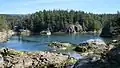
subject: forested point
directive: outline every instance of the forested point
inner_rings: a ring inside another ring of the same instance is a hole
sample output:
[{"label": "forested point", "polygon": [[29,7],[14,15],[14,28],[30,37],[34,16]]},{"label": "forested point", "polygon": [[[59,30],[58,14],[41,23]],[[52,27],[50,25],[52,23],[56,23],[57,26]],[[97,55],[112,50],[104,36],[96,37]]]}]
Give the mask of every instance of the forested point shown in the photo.
[{"label": "forested point", "polygon": [[[50,31],[53,32],[69,32],[69,30],[72,30],[72,26],[74,26],[74,28],[76,31],[77,32],[84,31],[88,32],[86,31],[98,31],[102,29],[103,29],[104,26],[108,27],[109,28],[110,26],[117,27],[120,25],[120,15],[118,11],[117,14],[99,14],[87,13],[83,11],[79,11],[69,10],[71,11],[65,10],[44,10],[42,11],[41,11],[31,14],[22,15],[18,14],[20,15],[14,14],[0,14],[0,28],[1,30],[6,29],[14,29],[15,26],[18,26],[23,29],[27,29],[34,33],[36,33],[40,32],[44,30],[47,30],[49,28]],[[106,25],[107,23],[107,26]],[[80,28],[77,28],[78,27]]]}]

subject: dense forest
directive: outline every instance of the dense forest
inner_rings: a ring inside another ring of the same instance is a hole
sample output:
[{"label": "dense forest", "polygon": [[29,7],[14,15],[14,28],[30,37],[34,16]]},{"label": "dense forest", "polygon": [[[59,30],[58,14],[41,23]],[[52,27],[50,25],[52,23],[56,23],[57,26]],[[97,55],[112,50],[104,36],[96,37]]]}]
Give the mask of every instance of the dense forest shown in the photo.
[{"label": "dense forest", "polygon": [[106,24],[116,26],[116,22],[120,21],[120,20],[116,20],[119,19],[120,14],[118,11],[117,14],[99,14],[87,13],[82,11],[78,11],[70,10],[71,11],[65,10],[42,10],[44,11],[40,11],[32,14],[21,15],[9,14],[1,14],[0,17],[0,29],[4,28],[7,29],[14,29],[14,26],[19,26],[20,28],[27,29],[33,32],[39,32],[43,30],[47,30],[48,27],[52,32],[65,31],[68,26],[71,25],[81,25],[84,32],[85,31],[96,31],[94,30],[98,31],[103,28]]}]

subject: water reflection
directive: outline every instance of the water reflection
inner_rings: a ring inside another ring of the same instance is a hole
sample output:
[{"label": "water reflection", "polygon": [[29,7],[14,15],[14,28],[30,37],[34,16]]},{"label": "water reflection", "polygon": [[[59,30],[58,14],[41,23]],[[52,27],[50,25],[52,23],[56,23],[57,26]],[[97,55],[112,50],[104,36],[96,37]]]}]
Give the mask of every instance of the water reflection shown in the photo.
[{"label": "water reflection", "polygon": [[89,39],[102,39],[104,38],[100,38],[97,34],[58,34],[56,35],[49,35],[51,36],[43,35],[38,35],[24,36],[14,36],[10,38],[8,42],[4,43],[4,45],[2,44],[0,44],[2,46],[8,47],[20,50],[29,50],[27,51],[31,50],[29,51],[43,50],[43,51],[51,49],[48,47],[48,43],[51,42],[57,41],[64,42],[68,42],[76,44],[78,44]]},{"label": "water reflection", "polygon": [[47,36],[48,41],[46,42],[50,42],[50,35]]}]

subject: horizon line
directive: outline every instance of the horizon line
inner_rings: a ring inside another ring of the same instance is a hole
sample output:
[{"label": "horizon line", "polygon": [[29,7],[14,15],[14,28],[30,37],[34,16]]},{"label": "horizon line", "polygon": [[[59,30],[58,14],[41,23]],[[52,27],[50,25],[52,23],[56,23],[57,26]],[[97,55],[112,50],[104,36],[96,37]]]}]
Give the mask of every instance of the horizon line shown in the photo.
[{"label": "horizon line", "polygon": [[11,14],[16,15],[26,15],[33,14],[37,12],[46,10],[47,11],[51,11],[58,10],[71,11],[71,10],[76,11],[80,11],[86,13],[99,14],[118,14],[116,13],[120,11],[112,12],[94,12],[93,10],[93,12],[81,10],[71,9],[44,9],[42,10],[37,10],[33,12],[23,13],[8,13],[0,12],[0,14],[1,14],[5,15],[3,14],[7,15],[6,14],[10,15],[8,14],[13,15]]}]

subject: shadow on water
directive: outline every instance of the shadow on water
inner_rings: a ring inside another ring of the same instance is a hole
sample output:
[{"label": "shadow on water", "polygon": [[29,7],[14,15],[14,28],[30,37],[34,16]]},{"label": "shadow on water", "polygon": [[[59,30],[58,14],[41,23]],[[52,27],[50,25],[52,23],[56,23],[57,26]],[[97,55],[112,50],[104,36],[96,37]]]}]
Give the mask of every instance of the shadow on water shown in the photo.
[{"label": "shadow on water", "polygon": [[[46,43],[50,42],[50,36],[41,36],[41,37],[36,35],[35,37],[33,36],[22,36],[18,35],[13,37],[9,40],[15,40],[19,42],[30,43],[39,43],[43,42]],[[46,40],[46,38],[47,38],[47,39]]]}]

